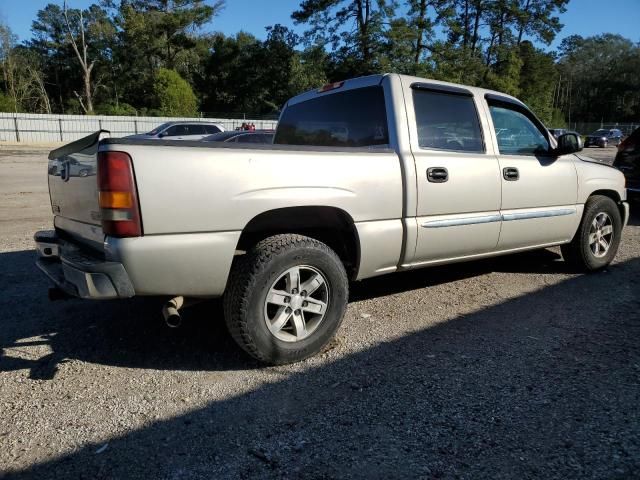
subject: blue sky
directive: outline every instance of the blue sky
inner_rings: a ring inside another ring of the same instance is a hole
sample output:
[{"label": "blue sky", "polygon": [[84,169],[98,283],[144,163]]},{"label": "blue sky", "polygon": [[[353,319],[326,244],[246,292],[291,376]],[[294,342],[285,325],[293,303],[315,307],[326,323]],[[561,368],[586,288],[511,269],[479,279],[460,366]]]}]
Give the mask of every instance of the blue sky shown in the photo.
[{"label": "blue sky", "polygon": [[[570,0],[567,12],[560,17],[565,27],[552,45],[556,46],[563,37],[573,34],[588,36],[603,33],[618,33],[636,42],[640,42],[640,0]],[[207,29],[232,34],[244,29],[260,38],[265,38],[265,27],[278,23],[294,28],[290,14],[299,4],[300,0],[227,0],[227,7],[212,23]],[[42,0],[0,0],[0,18],[9,25],[21,41],[30,38],[30,27],[37,11],[52,1]],[[69,6],[78,8],[85,7],[97,0],[68,0]],[[298,26],[296,30],[301,33],[302,29]],[[62,0],[56,2],[61,4]]]}]

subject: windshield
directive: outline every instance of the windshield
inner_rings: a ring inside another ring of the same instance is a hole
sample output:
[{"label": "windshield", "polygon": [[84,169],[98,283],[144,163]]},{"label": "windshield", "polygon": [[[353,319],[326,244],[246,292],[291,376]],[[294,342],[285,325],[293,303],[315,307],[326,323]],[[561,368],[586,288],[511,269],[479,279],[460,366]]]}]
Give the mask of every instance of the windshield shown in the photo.
[{"label": "windshield", "polygon": [[170,125],[170,122],[168,122],[162,124],[150,131],[145,134],[148,135],[157,135],[158,133],[162,131]]}]

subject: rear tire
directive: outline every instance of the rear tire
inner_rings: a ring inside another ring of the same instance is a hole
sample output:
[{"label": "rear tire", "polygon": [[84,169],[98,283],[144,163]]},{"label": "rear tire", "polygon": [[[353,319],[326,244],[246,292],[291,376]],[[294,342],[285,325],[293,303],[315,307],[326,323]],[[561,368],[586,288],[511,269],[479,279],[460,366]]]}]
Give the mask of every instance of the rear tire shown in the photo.
[{"label": "rear tire", "polygon": [[605,267],[611,263],[617,252],[621,238],[622,226],[622,219],[616,203],[609,197],[598,195],[594,195],[587,200],[580,225],[573,239],[570,243],[561,246],[562,254],[566,262],[579,271],[596,271]]},{"label": "rear tire", "polygon": [[228,288],[224,298],[224,310],[226,323],[230,333],[239,346],[254,358],[269,364],[285,364],[300,361],[318,352],[328,343],[340,326],[345,312],[348,298],[348,278],[343,265],[337,254],[326,245],[314,239],[300,235],[287,234],[270,237],[258,243],[246,255],[239,257],[232,268]]}]

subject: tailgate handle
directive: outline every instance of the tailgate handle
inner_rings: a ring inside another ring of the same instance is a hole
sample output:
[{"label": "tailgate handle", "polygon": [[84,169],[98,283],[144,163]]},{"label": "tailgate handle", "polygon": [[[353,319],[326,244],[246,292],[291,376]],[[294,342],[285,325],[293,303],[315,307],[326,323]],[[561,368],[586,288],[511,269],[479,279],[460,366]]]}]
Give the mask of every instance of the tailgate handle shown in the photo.
[{"label": "tailgate handle", "polygon": [[427,169],[427,178],[429,182],[434,183],[445,183],[448,179],[448,170],[443,167],[433,167]]}]

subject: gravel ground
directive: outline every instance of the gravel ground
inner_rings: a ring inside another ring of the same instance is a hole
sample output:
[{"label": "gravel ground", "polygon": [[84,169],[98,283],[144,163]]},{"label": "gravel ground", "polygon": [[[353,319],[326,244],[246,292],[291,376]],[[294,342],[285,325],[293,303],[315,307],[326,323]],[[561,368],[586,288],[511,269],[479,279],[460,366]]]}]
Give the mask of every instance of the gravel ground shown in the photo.
[{"label": "gravel ground", "polygon": [[[556,249],[378,278],[354,285],[345,321],[337,339],[324,353],[294,366],[264,368],[242,355],[223,329],[219,302],[201,304],[187,312],[184,327],[171,331],[162,324],[156,299],[98,303],[75,300],[47,303],[47,283],[33,265],[32,232],[51,225],[43,151],[0,149],[0,283],[2,315],[0,319],[0,477],[69,478],[416,478],[597,478],[628,479],[640,477],[640,218],[633,216],[615,263],[605,272],[586,276],[568,273]],[[588,149],[588,154],[609,162],[615,150]]]}]

